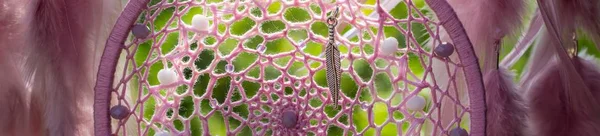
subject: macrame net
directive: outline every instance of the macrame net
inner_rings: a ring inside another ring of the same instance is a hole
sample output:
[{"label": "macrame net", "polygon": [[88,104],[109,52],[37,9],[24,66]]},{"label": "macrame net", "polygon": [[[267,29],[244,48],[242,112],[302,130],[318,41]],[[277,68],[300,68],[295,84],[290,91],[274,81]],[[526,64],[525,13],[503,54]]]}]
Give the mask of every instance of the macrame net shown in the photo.
[{"label": "macrame net", "polygon": [[[454,80],[460,65],[459,61],[435,56],[432,49],[443,41],[439,41],[440,25],[423,1],[404,0],[395,2],[384,0],[378,2],[369,0],[325,1],[290,1],[250,0],[220,1],[214,0],[202,1],[152,0],[144,8],[136,23],[148,26],[152,32],[147,38],[139,39],[130,35],[123,48],[111,94],[111,106],[122,105],[130,109],[132,113],[123,120],[112,119],[112,133],[116,135],[151,135],[160,134],[181,135],[446,135],[452,129],[458,127],[469,129],[469,105],[466,96],[450,90],[458,85]],[[326,19],[336,6],[340,8],[339,24],[335,35],[341,52],[343,70],[340,105],[341,109],[335,109],[325,78],[325,60],[324,51],[327,40],[327,30]],[[192,17],[197,14],[208,16],[212,27],[206,31],[196,31],[190,26]],[[161,85],[157,78],[158,70],[172,68],[177,74],[177,81],[172,84]],[[388,37],[395,37],[399,43],[399,50],[394,54],[386,55],[381,52],[382,40]],[[407,100],[418,95],[425,98],[426,106],[421,110],[412,111],[406,108]],[[449,80],[435,81],[432,65],[434,60],[439,61],[444,68]],[[283,125],[284,112],[293,113],[298,120],[291,128]],[[448,123],[441,123],[442,115],[453,117]],[[442,104],[455,110],[441,110]]]}]

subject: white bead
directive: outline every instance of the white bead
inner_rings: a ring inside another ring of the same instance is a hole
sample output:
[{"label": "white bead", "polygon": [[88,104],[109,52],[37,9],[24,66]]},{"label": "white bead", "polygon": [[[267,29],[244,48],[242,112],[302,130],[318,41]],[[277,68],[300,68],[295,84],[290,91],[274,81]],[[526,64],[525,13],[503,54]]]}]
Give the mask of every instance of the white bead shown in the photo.
[{"label": "white bead", "polygon": [[409,98],[407,102],[406,103],[407,110],[408,109],[412,111],[422,110],[425,106],[426,102],[424,98],[420,96],[416,95],[418,96],[416,96]]},{"label": "white bead", "polygon": [[174,83],[177,79],[177,75],[175,71],[171,69],[161,69],[158,73],[158,79],[161,85],[162,83],[162,85]]},{"label": "white bead", "polygon": [[153,136],[170,136],[169,132],[163,131],[155,133],[155,135]]},{"label": "white bead", "polygon": [[380,47],[380,52],[385,55],[393,55],[398,49],[398,44],[399,44],[396,38],[392,37],[387,37],[383,42]]},{"label": "white bead", "polygon": [[192,19],[192,26],[194,29],[204,31],[209,29],[209,18],[203,15],[194,15]]}]

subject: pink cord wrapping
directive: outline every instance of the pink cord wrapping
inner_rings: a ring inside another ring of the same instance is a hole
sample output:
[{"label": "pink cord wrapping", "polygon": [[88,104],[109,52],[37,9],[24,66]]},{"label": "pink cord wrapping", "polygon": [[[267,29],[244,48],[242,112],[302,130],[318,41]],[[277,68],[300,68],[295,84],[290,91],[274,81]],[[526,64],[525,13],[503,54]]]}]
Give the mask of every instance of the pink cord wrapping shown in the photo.
[{"label": "pink cord wrapping", "polygon": [[487,133],[485,132],[486,120],[485,93],[482,76],[480,70],[478,60],[471,43],[460,21],[451,6],[444,0],[425,0],[434,11],[444,27],[447,31],[457,48],[456,50],[459,56],[465,74],[470,101],[471,136],[483,136]]},{"label": "pink cord wrapping", "polygon": [[100,63],[98,71],[94,97],[94,132],[96,136],[107,136],[111,134],[110,114],[109,113],[111,97],[111,90],[115,75],[116,67],[121,51],[127,36],[132,25],[148,2],[148,0],[130,0],[119,17],[107,41]]},{"label": "pink cord wrapping", "polygon": [[[95,134],[99,136],[111,135],[110,117],[108,113],[109,109],[113,82],[117,62],[130,28],[149,0],[130,0],[124,11],[119,18],[107,42],[106,47],[101,62],[99,70],[97,84],[95,90],[94,119],[95,117]],[[474,54],[473,49],[460,22],[447,2],[443,0],[425,0],[435,12],[450,35],[456,47],[465,74],[468,87],[470,102],[469,110],[471,121],[471,135],[479,136],[485,134],[485,100],[482,80],[477,59]],[[274,39],[271,37],[266,37],[265,40]],[[310,75],[314,74],[313,70]],[[301,115],[299,120],[303,118]],[[240,83],[233,83],[238,85]]]}]

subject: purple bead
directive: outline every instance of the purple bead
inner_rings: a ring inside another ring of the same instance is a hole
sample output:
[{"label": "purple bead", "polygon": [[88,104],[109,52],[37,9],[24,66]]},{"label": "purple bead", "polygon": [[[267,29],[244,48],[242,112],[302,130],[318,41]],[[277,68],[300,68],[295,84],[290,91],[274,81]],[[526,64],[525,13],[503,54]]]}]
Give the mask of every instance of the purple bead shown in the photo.
[{"label": "purple bead", "polygon": [[131,29],[133,35],[137,38],[141,39],[145,38],[150,34],[150,30],[149,29],[146,25],[140,24],[136,24],[132,27],[132,31]]},{"label": "purple bead", "polygon": [[120,119],[118,120],[126,118],[129,114],[130,112],[128,108],[122,105],[115,105],[117,106],[113,106],[110,110],[110,113],[111,117],[115,119]]},{"label": "purple bead", "polygon": [[282,123],[284,127],[289,128],[293,128],[295,127],[297,122],[297,118],[298,118],[295,112],[291,111],[285,111],[284,113],[283,111],[282,118]]},{"label": "purple bead", "polygon": [[468,136],[468,132],[464,129],[459,127],[452,129],[450,132],[449,136]]},{"label": "purple bead", "polygon": [[454,50],[454,46],[452,44],[445,42],[443,42],[434,49],[435,54],[441,57],[447,57],[453,54]]}]

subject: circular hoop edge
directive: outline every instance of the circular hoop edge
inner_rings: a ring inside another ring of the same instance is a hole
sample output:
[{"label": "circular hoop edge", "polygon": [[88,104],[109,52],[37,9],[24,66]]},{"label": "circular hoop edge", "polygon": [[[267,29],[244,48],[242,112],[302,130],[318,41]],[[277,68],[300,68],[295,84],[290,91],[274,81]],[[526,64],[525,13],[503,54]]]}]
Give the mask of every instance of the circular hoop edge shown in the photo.
[{"label": "circular hoop edge", "polygon": [[470,130],[472,136],[484,136],[486,133],[486,108],[485,93],[482,74],[479,65],[478,59],[468,36],[463,26],[455,12],[446,0],[425,0],[428,5],[432,9],[439,19],[442,25],[447,31],[454,44],[456,47],[456,51],[460,59],[466,80],[468,89],[470,110]]},{"label": "circular hoop edge", "polygon": [[96,84],[94,88],[94,104],[93,108],[94,120],[94,134],[97,136],[107,136],[111,135],[111,128],[109,112],[111,97],[112,84],[115,76],[116,66],[125,41],[128,35],[129,30],[143,9],[150,0],[132,0],[128,2],[123,11],[118,18],[111,32],[102,55],[97,75]]}]

